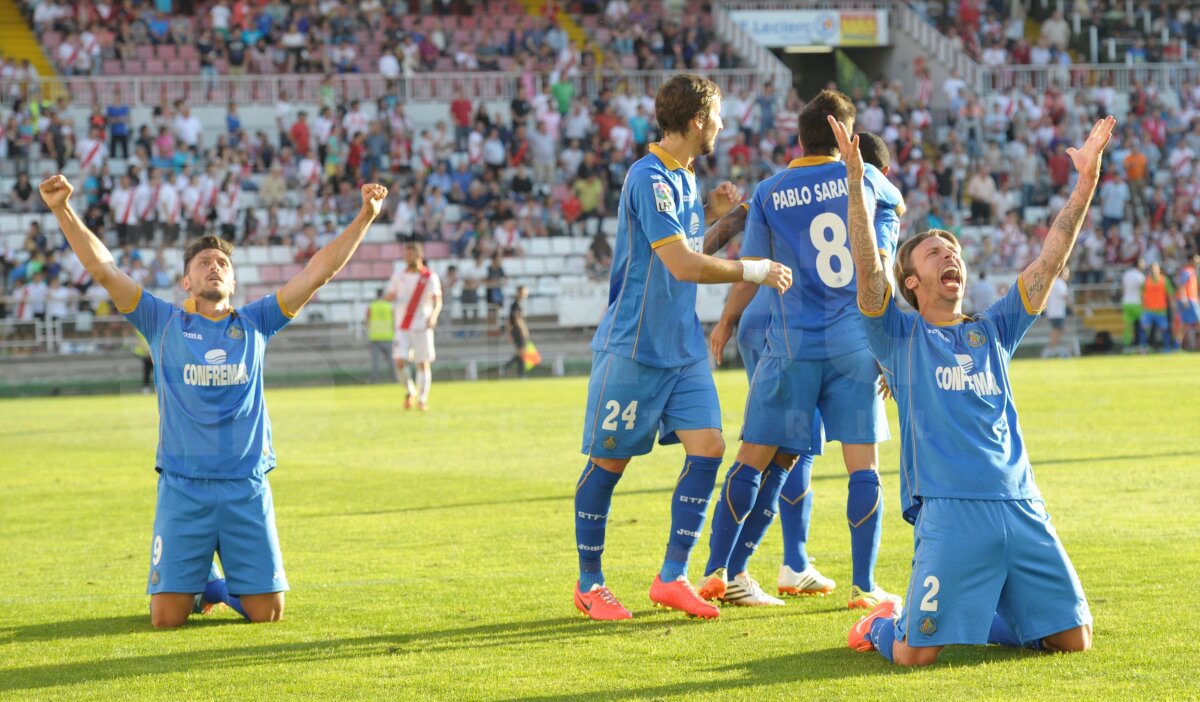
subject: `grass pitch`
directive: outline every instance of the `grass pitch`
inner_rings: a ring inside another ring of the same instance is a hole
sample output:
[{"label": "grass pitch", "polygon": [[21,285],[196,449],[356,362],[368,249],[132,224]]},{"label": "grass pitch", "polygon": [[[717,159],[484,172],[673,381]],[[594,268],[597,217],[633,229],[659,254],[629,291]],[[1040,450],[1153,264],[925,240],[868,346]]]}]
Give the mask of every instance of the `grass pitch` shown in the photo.
[{"label": "grass pitch", "polygon": [[[152,466],[157,416],[153,397],[139,395],[0,401],[0,540],[7,560],[0,574],[0,699],[437,699],[441,700],[660,699],[1196,699],[1193,588],[1200,579],[1200,358],[1179,356],[1015,362],[1012,373],[1023,428],[1050,512],[1085,585],[1096,621],[1095,651],[1082,655],[1045,655],[993,647],[951,647],[934,669],[902,670],[845,647],[845,634],[857,616],[844,608],[851,566],[844,516],[845,477],[836,444],[814,469],[816,496],[810,552],[840,587],[828,598],[796,600],[771,611],[727,608],[716,622],[695,621],[651,608],[646,594],[666,542],[670,493],[683,457],[679,447],[661,448],[634,463],[616,491],[605,557],[610,586],[636,614],[632,622],[604,625],[579,618],[570,602],[577,558],[573,544],[572,489],[585,460],[578,452],[586,384],[585,378],[435,385],[431,413],[405,412],[395,385],[269,391],[280,468],[271,475],[290,584],[284,623],[249,626],[228,611],[196,618],[180,631],[156,632],[149,627],[145,588],[155,490]],[[881,450],[887,513],[877,579],[888,589],[904,591],[911,557],[911,528],[898,517],[897,439]],[[730,457],[735,453],[746,384],[740,372],[718,373]],[[773,585],[780,548],[775,526],[751,565],[765,586]],[[691,564],[695,580],[707,554],[707,532]]]}]

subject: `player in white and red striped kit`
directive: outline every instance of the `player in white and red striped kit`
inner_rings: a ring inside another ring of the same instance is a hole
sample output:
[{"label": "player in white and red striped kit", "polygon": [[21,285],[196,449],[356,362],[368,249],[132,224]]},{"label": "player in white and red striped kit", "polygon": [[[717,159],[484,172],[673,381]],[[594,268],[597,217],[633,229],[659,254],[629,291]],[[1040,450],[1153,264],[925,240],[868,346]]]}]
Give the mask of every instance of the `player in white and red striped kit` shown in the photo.
[{"label": "player in white and red striped kit", "polygon": [[[415,404],[422,411],[428,410],[428,399],[432,380],[431,365],[435,358],[434,333],[442,307],[442,292],[439,276],[425,266],[422,244],[414,242],[404,245],[406,268],[392,276],[384,296],[394,303],[395,335],[393,345],[393,355],[399,375],[405,378],[407,386],[406,410]],[[411,360],[416,366],[416,383],[406,372],[406,363]]]}]

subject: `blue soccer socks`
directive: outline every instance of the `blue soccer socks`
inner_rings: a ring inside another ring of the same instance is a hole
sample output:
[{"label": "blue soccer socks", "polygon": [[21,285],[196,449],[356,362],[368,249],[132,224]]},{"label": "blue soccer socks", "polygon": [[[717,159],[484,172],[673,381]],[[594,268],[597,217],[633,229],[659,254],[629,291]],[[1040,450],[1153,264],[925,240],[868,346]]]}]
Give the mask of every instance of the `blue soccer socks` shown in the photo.
[{"label": "blue soccer socks", "polygon": [[705,569],[705,574],[710,574],[727,565],[744,523],[753,508],[760,489],[762,474],[752,466],[741,462],[734,462],[728,470],[719,497],[719,504],[715,507],[710,539],[710,557]]},{"label": "blue soccer socks", "polygon": [[601,559],[604,548],[606,526],[613,492],[622,474],[607,471],[589,460],[577,484],[574,503],[575,513],[575,529],[580,570],[579,588],[583,592],[589,591],[593,585],[604,585],[604,578],[601,567]]},{"label": "blue soccer socks", "polygon": [[811,485],[811,476],[814,460],[813,454],[804,454],[799,457],[783,484],[778,505],[783,536],[783,563],[799,574],[809,566],[806,546],[813,503],[813,493]]},{"label": "blue soccer socks", "polygon": [[880,617],[871,623],[869,638],[877,651],[887,660],[894,663],[893,646],[896,636],[896,621],[890,617]]},{"label": "blue soccer socks", "polygon": [[764,472],[755,502],[741,529],[728,562],[728,572],[731,577],[747,571],[749,560],[766,534],[779,509],[779,496],[790,469],[772,462]]},{"label": "blue soccer socks", "polygon": [[214,562],[210,570],[210,575],[202,596],[203,601],[209,603],[220,603],[228,606],[244,618],[249,619],[238,598],[229,594],[227,582]]},{"label": "blue soccer socks", "polygon": [[875,588],[873,573],[881,538],[883,506],[880,480],[877,472],[871,468],[850,473],[846,513],[850,528],[853,569],[853,583],[865,592],[872,592]]},{"label": "blue soccer socks", "polygon": [[686,575],[690,553],[699,539],[703,527],[708,503],[711,497],[721,459],[688,455],[685,459],[685,464],[677,483],[671,502],[671,529],[663,565],[660,574],[661,581],[668,583]]}]

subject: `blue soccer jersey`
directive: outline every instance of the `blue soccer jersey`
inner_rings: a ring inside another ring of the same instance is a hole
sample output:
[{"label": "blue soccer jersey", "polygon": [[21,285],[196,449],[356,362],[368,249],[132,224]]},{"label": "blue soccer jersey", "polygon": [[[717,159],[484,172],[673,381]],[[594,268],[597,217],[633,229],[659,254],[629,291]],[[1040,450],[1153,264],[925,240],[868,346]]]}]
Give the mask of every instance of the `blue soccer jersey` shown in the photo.
[{"label": "blue soccer jersey", "polygon": [[268,340],[292,318],[275,295],[265,297],[215,319],[194,312],[190,299],[183,307],[172,305],[143,290],[133,309],[121,311],[149,343],[154,364],[160,415],[159,438],[156,462],[157,469],[190,478],[207,479],[233,479],[260,476],[275,467],[270,423],[263,396],[263,363]]},{"label": "blue soccer jersey", "polygon": [[[752,197],[746,224],[742,257],[772,259],[793,269],[793,286],[783,295],[770,297],[770,319],[767,335],[767,355],[794,360],[824,360],[866,348],[866,340],[857,309],[853,259],[849,247],[847,218],[848,196],[845,164],[833,157],[816,156],[794,159],[786,169],[758,184]],[[869,182],[864,184],[864,199],[873,210],[874,196]]]},{"label": "blue soccer jersey", "polygon": [[875,166],[871,164],[864,164],[864,179],[874,191],[875,203],[874,225],[879,251],[894,262],[898,244],[900,217],[896,209],[903,203],[903,196],[894,183]]},{"label": "blue soccer jersey", "polygon": [[975,317],[944,325],[931,324],[915,313],[901,311],[889,294],[883,310],[876,315],[862,314],[871,351],[885,371],[899,410],[901,435],[901,496],[905,519],[913,523],[923,498],[949,498],[987,500],[1019,500],[1039,497],[1018,421],[1008,374],[1009,360],[1039,313],[1031,309],[1023,282],[1016,283],[1006,296]]},{"label": "blue soccer jersey", "polygon": [[694,173],[656,145],[650,145],[650,153],[635,163],[627,174],[618,210],[618,229],[610,282],[609,306],[593,338],[591,349],[628,357],[644,365],[663,368],[684,366],[707,357],[704,337],[696,311],[697,284],[676,280],[654,253],[656,248],[677,241],[683,241],[696,252],[702,251],[705,217],[704,208]]}]

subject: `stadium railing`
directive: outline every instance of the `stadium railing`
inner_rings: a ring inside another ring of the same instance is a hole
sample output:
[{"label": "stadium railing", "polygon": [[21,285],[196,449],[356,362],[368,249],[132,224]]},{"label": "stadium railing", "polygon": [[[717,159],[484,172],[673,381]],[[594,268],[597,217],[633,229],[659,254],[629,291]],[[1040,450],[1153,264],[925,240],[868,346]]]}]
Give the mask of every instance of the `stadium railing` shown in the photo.
[{"label": "stadium railing", "polygon": [[[165,101],[186,100],[192,105],[273,104],[286,92],[291,102],[318,102],[325,75],[279,74],[209,77],[198,75],[172,76],[82,77],[47,77],[42,80],[42,90],[63,90],[75,105],[114,104],[119,87],[122,103],[132,106],[157,106]],[[420,74],[391,81],[378,74],[342,74],[331,77],[340,101],[373,100],[389,96],[411,103],[450,103],[459,87],[473,100],[512,100],[525,82],[525,74],[518,72],[463,72],[453,73]],[[625,82],[632,94],[642,94],[649,88],[659,85],[673,74],[670,70],[592,73],[573,78],[578,94],[597,95],[603,85]],[[779,77],[756,68],[710,70],[707,75],[725,90],[751,89]],[[543,75],[529,75],[535,95],[543,90]]]},{"label": "stadium railing", "polygon": [[1053,86],[1078,89],[1095,86],[1106,80],[1114,90],[1126,91],[1136,86],[1151,87],[1178,92],[1200,81],[1200,65],[1179,63],[1151,63],[1128,66],[1107,64],[1091,63],[1083,64],[1039,66],[1015,65],[982,68],[981,73],[981,84],[984,92],[1001,91],[1016,88],[1032,87],[1038,91]]}]

